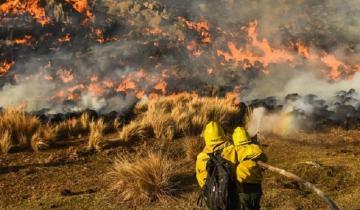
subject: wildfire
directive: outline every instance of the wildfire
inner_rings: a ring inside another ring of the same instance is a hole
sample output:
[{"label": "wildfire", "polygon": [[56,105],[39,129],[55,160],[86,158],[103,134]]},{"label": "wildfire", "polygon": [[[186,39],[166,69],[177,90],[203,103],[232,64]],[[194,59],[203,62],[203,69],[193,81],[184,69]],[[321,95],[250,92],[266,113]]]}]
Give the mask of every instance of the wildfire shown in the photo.
[{"label": "wildfire", "polygon": [[192,40],[187,46],[188,51],[195,57],[197,57],[202,56],[200,55],[204,52],[203,51],[199,49],[196,41],[194,40]]},{"label": "wildfire", "polygon": [[40,7],[39,4],[39,0],[27,0],[23,1],[17,0],[6,0],[5,3],[4,3],[0,5],[0,10],[2,13],[17,14],[29,13],[34,19],[42,25],[48,24],[51,21],[46,16],[44,8]]},{"label": "wildfire", "polygon": [[100,44],[105,42],[104,35],[103,36],[103,31],[100,29],[95,29],[94,32],[95,33],[97,42],[100,43]]},{"label": "wildfire", "polygon": [[22,38],[19,38],[14,40],[15,43],[19,45],[21,44],[24,45],[30,45],[30,39],[33,37],[30,35],[26,35]]},{"label": "wildfire", "polygon": [[58,41],[61,43],[65,42],[69,42],[71,39],[70,34],[66,34],[65,36],[59,38]]},{"label": "wildfire", "polygon": [[88,5],[88,4],[87,0],[64,0],[67,2],[71,4],[72,4],[73,7],[77,12],[82,13],[86,12],[87,17],[89,18],[93,18],[93,14],[87,9]]},{"label": "wildfire", "polygon": [[302,55],[303,57],[307,59],[312,60],[316,59],[318,57],[315,54],[311,53],[309,48],[304,44],[300,42],[296,42],[298,43],[295,43],[295,47],[297,48],[298,52],[298,54]]},{"label": "wildfire", "polygon": [[4,62],[1,64],[0,65],[0,76],[6,74],[11,68],[15,63],[16,62],[12,61],[10,62]]},{"label": "wildfire", "polygon": [[122,82],[123,83],[121,83],[117,86],[116,91],[121,92],[126,92],[128,90],[132,90],[136,89],[136,83],[129,77],[125,77]]},{"label": "wildfire", "polygon": [[154,87],[155,90],[159,90],[164,94],[166,93],[167,83],[164,81],[160,81],[156,83]]},{"label": "wildfire", "polygon": [[59,69],[57,72],[57,76],[65,83],[69,83],[69,82],[73,81],[74,77],[73,73],[71,69]]},{"label": "wildfire", "polygon": [[341,70],[345,70],[347,73],[351,73],[353,71],[357,71],[356,68],[352,68],[350,65],[346,64],[338,59],[335,55],[324,53],[323,54],[323,55],[316,54],[310,51],[310,49],[301,43],[297,43],[295,44],[298,50],[298,53],[308,60],[316,60],[323,63],[323,64],[331,70],[328,73],[329,78],[333,80],[339,79],[342,75]]},{"label": "wildfire", "polygon": [[[38,68],[40,73],[23,73],[19,71],[17,75],[13,75],[15,82],[39,78],[55,83],[59,89],[53,98],[61,100],[76,100],[85,93],[89,93],[94,96],[112,97],[115,91],[125,94],[132,94],[139,98],[146,97],[152,98],[175,93],[191,89],[190,85],[194,84],[198,78],[201,82],[192,87],[204,87],[208,81],[208,77],[212,77],[211,83],[225,85],[233,88],[232,92],[226,88],[227,93],[226,98],[233,101],[239,100],[240,92],[235,90],[236,85],[246,83],[246,78],[237,79],[238,75],[225,65],[240,67],[245,70],[256,69],[268,74],[273,64],[289,64],[290,67],[311,64],[325,72],[328,78],[335,80],[346,76],[356,71],[360,71],[360,65],[355,64],[354,56],[350,50],[346,52],[352,55],[347,58],[340,57],[341,53],[333,54],[320,48],[310,39],[306,42],[300,41],[271,43],[271,40],[260,36],[257,21],[253,21],[244,26],[242,21],[231,23],[234,29],[229,29],[230,23],[225,26],[213,25],[203,18],[194,21],[179,17],[168,19],[164,23],[174,22],[178,21],[175,28],[167,31],[168,24],[150,25],[139,24],[143,20],[134,16],[115,18],[116,14],[100,16],[94,21],[94,15],[88,10],[95,7],[96,3],[91,3],[86,0],[74,0],[56,1],[55,5],[42,0],[0,0],[0,13],[16,15],[16,23],[19,15],[31,16],[29,24],[38,21],[32,33],[31,27],[25,27],[26,31],[15,31],[10,27],[4,38],[0,42],[14,48],[2,54],[6,62],[0,62],[0,76],[9,72],[17,60],[9,62],[9,60],[26,58],[23,63],[27,62],[26,53],[33,55],[39,65],[44,64],[48,59],[54,62]],[[111,50],[124,51],[133,43],[133,48],[137,48],[137,43],[144,43],[138,49],[123,53],[107,53]],[[44,30],[38,30],[39,23],[43,25],[51,23],[50,17],[56,18],[56,23],[45,26]],[[192,68],[197,72],[194,76],[183,70]],[[103,51],[106,59],[99,61],[103,56],[94,57]],[[52,11],[55,6],[59,6],[56,16]],[[114,47],[107,48],[109,42],[114,42]],[[100,14],[103,10],[98,7],[95,12]],[[8,24],[7,16],[1,23]],[[119,30],[119,26],[124,26],[124,30]],[[96,49],[100,49],[99,53],[93,53]],[[307,47],[307,42],[314,44]],[[49,56],[41,55],[49,52]],[[94,42],[100,43],[93,47]],[[79,22],[79,27],[73,24]],[[226,49],[215,48],[220,46]],[[138,11],[135,7],[130,9]],[[46,16],[48,11],[51,16]],[[72,43],[60,44],[72,41]],[[65,52],[66,56],[60,56]],[[116,75],[125,74],[121,77]]]},{"label": "wildfire", "polygon": [[189,21],[185,19],[182,17],[178,17],[178,19],[184,23],[189,29],[194,30],[199,34],[203,43],[208,44],[212,42],[212,38],[210,32],[210,27],[208,22],[206,21],[201,21],[197,22]]},{"label": "wildfire", "polygon": [[327,65],[330,69],[329,75],[331,79],[337,79],[341,76],[340,67],[342,67],[346,69],[350,68],[349,67],[340,61],[333,55],[325,55],[325,56],[321,58],[321,61]]},{"label": "wildfire", "polygon": [[100,84],[96,83],[92,83],[90,84],[88,89],[90,93],[94,96],[101,96],[104,92],[105,91],[103,87]]},{"label": "wildfire", "polygon": [[106,80],[102,81],[102,84],[107,88],[113,88],[114,86],[114,82],[111,80]]},{"label": "wildfire", "polygon": [[[257,63],[255,62],[260,62],[264,67],[265,72],[269,65],[275,63],[281,63],[290,62],[294,61],[294,56],[289,52],[285,50],[279,49],[273,49],[270,45],[267,39],[259,40],[257,36],[257,22],[255,21],[249,23],[247,36],[249,41],[245,46],[245,48],[237,48],[235,42],[228,42],[228,47],[231,53],[224,52],[220,50],[217,50],[217,55],[224,57],[225,61],[229,61],[231,60],[235,62],[235,65],[242,64],[242,67],[245,69],[249,67],[249,63],[252,67]],[[261,53],[256,53],[258,51]]]}]

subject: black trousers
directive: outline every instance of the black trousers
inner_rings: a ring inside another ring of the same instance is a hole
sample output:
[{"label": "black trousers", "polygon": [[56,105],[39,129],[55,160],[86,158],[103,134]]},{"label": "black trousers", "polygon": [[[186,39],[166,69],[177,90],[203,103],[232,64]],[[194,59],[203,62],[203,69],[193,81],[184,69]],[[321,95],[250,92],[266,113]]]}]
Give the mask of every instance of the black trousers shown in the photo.
[{"label": "black trousers", "polygon": [[260,202],[262,194],[262,191],[261,184],[256,184],[244,183],[242,184],[241,185],[241,189],[242,188],[238,194],[238,205],[237,210],[260,210]]}]

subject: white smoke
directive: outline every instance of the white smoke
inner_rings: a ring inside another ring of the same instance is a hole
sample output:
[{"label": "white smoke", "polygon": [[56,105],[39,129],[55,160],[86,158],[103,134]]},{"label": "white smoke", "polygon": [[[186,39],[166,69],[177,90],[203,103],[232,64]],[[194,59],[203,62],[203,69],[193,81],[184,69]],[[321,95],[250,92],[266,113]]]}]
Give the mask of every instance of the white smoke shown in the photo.
[{"label": "white smoke", "polygon": [[4,85],[0,91],[0,107],[15,107],[21,105],[25,105],[27,111],[39,110],[43,108],[48,106],[48,99],[54,96],[52,93],[55,92],[56,88],[55,83],[40,79],[31,80],[25,81],[19,84],[8,84]]},{"label": "white smoke", "polygon": [[360,72],[355,74],[353,77],[347,80],[341,80],[331,81],[326,79],[326,76],[322,75],[315,71],[297,71],[290,69],[286,71],[274,70],[268,75],[261,77],[256,78],[250,83],[251,87],[248,93],[245,97],[246,100],[250,100],[254,99],[263,98],[270,96],[284,97],[289,94],[296,93],[301,95],[314,94],[320,97],[325,100],[331,100],[331,98],[335,96],[337,92],[345,90],[353,89],[359,92],[360,90]]}]

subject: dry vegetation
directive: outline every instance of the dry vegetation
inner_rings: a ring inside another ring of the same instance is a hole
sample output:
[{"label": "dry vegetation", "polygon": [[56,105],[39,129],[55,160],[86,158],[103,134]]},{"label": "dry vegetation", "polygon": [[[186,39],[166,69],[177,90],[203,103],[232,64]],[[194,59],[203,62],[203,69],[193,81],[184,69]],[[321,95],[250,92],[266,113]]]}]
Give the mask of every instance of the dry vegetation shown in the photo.
[{"label": "dry vegetation", "polygon": [[0,129],[1,151],[5,153],[9,152],[12,148],[16,146],[23,147],[35,146],[39,143],[32,143],[32,139],[37,132],[40,127],[40,121],[36,117],[28,115],[24,112],[13,109],[8,109],[0,114]]},{"label": "dry vegetation", "polygon": [[35,151],[43,150],[51,146],[52,143],[59,139],[74,139],[89,136],[88,149],[100,150],[106,143],[105,134],[109,132],[118,132],[119,141],[131,143],[146,139],[153,138],[168,141],[187,136],[198,135],[208,121],[215,120],[221,123],[226,128],[230,129],[239,114],[237,109],[233,107],[230,100],[215,98],[211,98],[199,97],[194,94],[181,94],[173,96],[163,97],[149,101],[148,104],[139,104],[135,109],[137,117],[128,124],[123,127],[117,119],[112,122],[105,122],[101,119],[98,120],[90,119],[89,115],[85,113],[78,118],[73,118],[54,124],[42,124],[39,119],[20,110],[10,109],[4,111],[0,116],[0,143],[2,153],[7,153],[13,148],[31,148]]},{"label": "dry vegetation", "polygon": [[119,122],[115,121],[110,124],[113,126],[106,126],[103,119],[96,120],[92,119],[85,113],[78,119],[74,118],[55,124],[47,124],[41,123],[39,119],[20,110],[12,109],[8,109],[1,113],[0,114],[0,144],[1,152],[6,154],[13,149],[26,149],[30,148],[35,151],[44,150],[57,140],[62,139],[79,138],[85,136],[89,136],[88,148],[98,150],[105,145],[104,138],[103,136],[106,128],[110,129],[114,129],[119,126]]},{"label": "dry vegetation", "polygon": [[175,174],[176,168],[176,164],[164,155],[159,154],[157,153],[149,152],[144,156],[139,156],[135,157],[123,156],[118,157],[115,161],[114,166],[109,173],[109,175],[113,181],[112,189],[118,192],[119,198],[124,201],[129,201],[137,203],[148,201],[162,200],[172,195],[177,191],[176,184],[172,179]]},{"label": "dry vegetation", "polygon": [[[79,118],[55,124],[42,124],[37,118],[15,110],[7,110],[0,115],[0,142],[1,152],[10,154],[0,156],[0,209],[49,209],[57,206],[66,209],[134,209],[134,205],[139,209],[200,209],[195,205],[199,189],[195,181],[194,166],[196,155],[203,149],[204,143],[200,135],[204,125],[210,120],[217,120],[223,124],[229,134],[237,124],[238,110],[232,106],[230,99],[204,98],[189,94],[182,94],[174,96],[163,97],[136,105],[134,119],[124,126],[117,120],[108,122],[103,119],[91,119],[86,113]],[[360,187],[355,180],[360,174],[357,164],[357,159],[360,153],[359,148],[353,145],[359,142],[360,131],[347,131],[332,128],[326,133],[295,133],[288,137],[266,136],[262,142],[271,164],[289,170],[312,182],[322,189],[339,204],[342,209],[360,209],[359,197]],[[264,184],[264,197],[262,201],[263,209],[325,209],[324,204],[310,192],[298,184],[271,173],[266,173]],[[76,145],[53,149],[52,145],[59,141],[74,141],[81,142]],[[35,155],[30,150],[24,153],[11,150],[19,146],[42,152]],[[110,144],[109,140],[115,138],[120,144]],[[44,181],[40,184],[36,182],[39,178]],[[78,177],[70,180],[69,177]],[[19,180],[18,184],[12,181]],[[95,153],[87,151],[100,151]]]},{"label": "dry vegetation", "polygon": [[89,127],[90,125],[90,132],[88,144],[88,149],[100,151],[105,145],[104,136],[104,132],[106,128],[106,124],[105,124],[103,119],[100,119],[96,121],[91,121]]},{"label": "dry vegetation", "polygon": [[142,104],[136,107],[137,118],[122,129],[119,136],[121,140],[128,142],[133,139],[153,138],[165,140],[172,140],[175,138],[200,134],[205,124],[211,120],[219,121],[223,126],[229,130],[234,126],[235,122],[239,116],[239,112],[232,104],[230,100],[216,98],[198,97],[197,95],[187,94],[180,94],[175,96],[161,97],[158,99],[149,101],[147,108]]}]

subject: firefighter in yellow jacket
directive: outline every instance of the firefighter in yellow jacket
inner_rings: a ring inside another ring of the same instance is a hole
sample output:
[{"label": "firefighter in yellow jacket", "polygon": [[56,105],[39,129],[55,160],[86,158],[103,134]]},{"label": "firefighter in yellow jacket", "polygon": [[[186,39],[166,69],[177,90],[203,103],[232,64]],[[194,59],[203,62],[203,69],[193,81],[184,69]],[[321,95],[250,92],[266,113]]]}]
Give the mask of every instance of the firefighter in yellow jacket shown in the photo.
[{"label": "firefighter in yellow jacket", "polygon": [[263,170],[257,165],[256,161],[260,160],[266,163],[267,159],[259,145],[252,143],[246,131],[243,127],[237,127],[234,131],[232,137],[234,146],[236,151],[237,161],[239,163],[236,168],[236,172],[237,180],[241,183],[238,185],[239,199],[239,209],[244,210],[260,210],[260,201],[262,194],[261,182],[263,177],[262,174]]},{"label": "firefighter in yellow jacket", "polygon": [[207,175],[206,166],[207,162],[210,158],[209,154],[214,152],[218,150],[222,150],[221,156],[226,160],[235,165],[237,160],[236,161],[236,156],[234,146],[228,141],[226,141],[224,132],[220,125],[216,122],[212,121],[206,125],[203,135],[205,142],[205,146],[202,152],[198,154],[196,162],[196,177],[199,184],[202,189],[205,184]]}]

